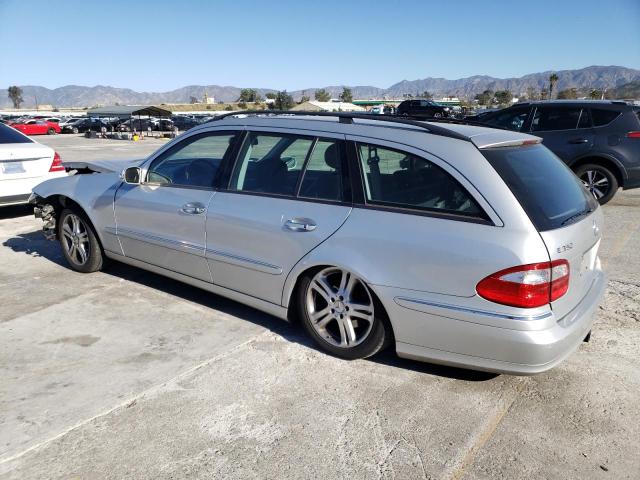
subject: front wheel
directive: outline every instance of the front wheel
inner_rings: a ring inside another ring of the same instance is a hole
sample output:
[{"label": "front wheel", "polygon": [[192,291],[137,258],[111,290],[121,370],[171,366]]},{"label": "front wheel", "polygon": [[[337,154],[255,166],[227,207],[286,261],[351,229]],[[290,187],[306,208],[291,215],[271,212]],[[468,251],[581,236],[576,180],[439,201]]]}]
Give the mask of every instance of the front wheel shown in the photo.
[{"label": "front wheel", "polygon": [[92,226],[84,214],[70,209],[64,209],[60,214],[58,226],[58,235],[62,248],[64,256],[73,270],[84,273],[89,273],[97,271],[101,269],[103,265],[103,259],[102,252],[95,233]]},{"label": "front wheel", "polygon": [[55,135],[56,133],[55,129],[53,128],[49,128],[47,132],[48,135]]},{"label": "front wheel", "polygon": [[328,267],[303,278],[298,293],[298,302],[299,312],[304,328],[320,347],[336,356],[347,359],[365,358],[373,355],[383,349],[391,338],[391,333],[383,319],[384,311],[364,282],[351,272],[340,268]]},{"label": "front wheel", "polygon": [[595,164],[586,164],[577,168],[575,172],[583,184],[600,204],[604,205],[613,198],[619,186],[618,181],[614,174],[607,168],[601,165]]}]

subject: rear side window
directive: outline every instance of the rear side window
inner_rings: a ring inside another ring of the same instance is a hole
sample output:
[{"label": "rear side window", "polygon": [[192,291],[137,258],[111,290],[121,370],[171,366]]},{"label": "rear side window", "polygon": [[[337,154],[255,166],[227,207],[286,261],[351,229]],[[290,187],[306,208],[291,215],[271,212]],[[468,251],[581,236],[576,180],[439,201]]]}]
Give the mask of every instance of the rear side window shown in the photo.
[{"label": "rear side window", "polygon": [[487,149],[481,151],[485,157],[506,183],[530,218],[538,231],[554,230],[570,223],[575,219],[580,219],[577,215],[596,208],[597,203],[569,168],[549,150],[541,145]]},{"label": "rear side window", "polygon": [[25,143],[33,143],[33,141],[27,137],[21,134],[13,128],[1,123],[0,124],[0,144]]},{"label": "rear side window", "polygon": [[617,118],[620,114],[620,112],[614,110],[600,109],[596,109],[592,108],[591,111],[594,126],[597,127],[606,125],[610,123]]},{"label": "rear side window", "polygon": [[300,197],[328,200],[339,201],[343,200],[343,182],[345,179],[343,164],[343,146],[341,142],[330,140],[318,140],[315,145],[311,154],[307,162],[299,194]]},{"label": "rear side window", "polygon": [[358,144],[358,152],[363,174],[365,194],[367,203],[403,208],[426,210],[482,218],[486,218],[486,215],[465,189],[453,177],[438,166],[423,158],[408,153],[368,144]]},{"label": "rear side window", "polygon": [[576,129],[581,115],[581,108],[561,108],[537,107],[532,122],[531,131],[542,131],[563,130]]},{"label": "rear side window", "polygon": [[286,134],[264,133],[266,134],[252,132],[247,138],[233,171],[230,186],[231,190],[292,196],[294,195],[306,159],[313,143],[313,137],[302,137]]}]

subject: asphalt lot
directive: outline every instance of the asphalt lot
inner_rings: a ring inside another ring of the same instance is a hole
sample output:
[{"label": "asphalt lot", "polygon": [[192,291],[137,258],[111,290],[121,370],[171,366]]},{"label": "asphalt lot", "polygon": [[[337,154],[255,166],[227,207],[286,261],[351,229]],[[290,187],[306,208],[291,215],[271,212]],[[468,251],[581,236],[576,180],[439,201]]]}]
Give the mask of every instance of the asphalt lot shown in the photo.
[{"label": "asphalt lot", "polygon": [[[600,309],[591,340],[553,371],[534,377],[497,376],[403,360],[388,352],[368,360],[346,362],[318,352],[299,328],[233,302],[156,275],[116,263],[100,274],[83,275],[67,269],[57,243],[48,242],[40,235],[40,224],[25,207],[9,207],[0,211],[0,478],[239,478],[469,478],[639,479],[640,475],[640,191],[621,192],[606,208],[601,258],[610,280],[606,298]],[[142,158],[164,141],[122,142],[58,136],[37,139],[55,148],[66,159],[97,158]]]}]

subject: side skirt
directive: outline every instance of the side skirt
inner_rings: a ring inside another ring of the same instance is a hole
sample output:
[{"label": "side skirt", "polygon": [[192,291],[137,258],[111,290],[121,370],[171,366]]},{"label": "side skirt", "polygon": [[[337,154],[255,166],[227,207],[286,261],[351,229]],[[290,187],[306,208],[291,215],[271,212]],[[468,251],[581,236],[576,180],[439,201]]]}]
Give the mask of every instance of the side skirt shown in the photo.
[{"label": "side skirt", "polygon": [[284,320],[288,320],[287,313],[287,308],[229,289],[222,287],[185,275],[118,254],[111,251],[104,250],[105,255],[110,259],[165,276],[238,302],[277,317]]}]

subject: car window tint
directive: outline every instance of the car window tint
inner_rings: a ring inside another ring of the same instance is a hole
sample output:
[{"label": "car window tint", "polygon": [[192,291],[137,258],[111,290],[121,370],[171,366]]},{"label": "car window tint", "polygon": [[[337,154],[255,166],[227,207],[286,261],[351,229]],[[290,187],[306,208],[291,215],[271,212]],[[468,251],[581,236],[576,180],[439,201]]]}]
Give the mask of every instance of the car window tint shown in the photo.
[{"label": "car window tint", "polygon": [[620,115],[620,111],[602,109],[598,109],[592,108],[591,113],[593,121],[595,127],[602,126],[606,125],[610,123]]},{"label": "car window tint", "polygon": [[591,128],[591,121],[590,117],[589,110],[585,108],[583,108],[580,115],[577,128]]},{"label": "car window tint", "polygon": [[522,147],[510,147],[483,149],[481,152],[505,182],[539,231],[546,231],[560,228],[577,214],[597,207],[596,201],[570,169],[547,148],[540,144]]},{"label": "car window tint", "polygon": [[27,137],[21,134],[15,129],[4,124],[0,123],[0,144],[25,143],[33,143],[33,141]]},{"label": "car window tint", "polygon": [[531,131],[567,130],[577,128],[578,122],[580,116],[581,108],[563,108],[537,107],[532,122]]},{"label": "car window tint", "polygon": [[485,216],[481,209],[464,188],[450,175],[441,168],[426,159],[407,153],[368,144],[358,144],[358,151],[364,177],[365,196],[368,203],[417,209],[433,210],[479,217]]},{"label": "car window tint", "polygon": [[229,152],[236,137],[234,133],[209,133],[188,138],[178,144],[155,160],[150,166],[147,178],[147,182],[165,185],[212,188],[216,174],[224,156]]},{"label": "car window tint", "polygon": [[520,131],[522,128],[529,112],[529,107],[523,108],[514,108],[501,111],[491,115],[486,119],[485,123],[489,125],[515,131]]},{"label": "car window tint", "polygon": [[306,166],[300,191],[298,196],[309,198],[313,198],[338,201],[342,200],[343,184],[343,158],[341,145],[339,141],[325,140],[319,140],[316,144]]},{"label": "car window tint", "polygon": [[313,142],[313,138],[283,134],[261,133],[253,132],[248,135],[233,171],[229,188],[233,190],[275,194],[293,196],[306,158]]}]

